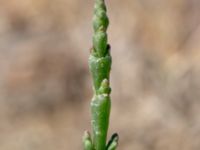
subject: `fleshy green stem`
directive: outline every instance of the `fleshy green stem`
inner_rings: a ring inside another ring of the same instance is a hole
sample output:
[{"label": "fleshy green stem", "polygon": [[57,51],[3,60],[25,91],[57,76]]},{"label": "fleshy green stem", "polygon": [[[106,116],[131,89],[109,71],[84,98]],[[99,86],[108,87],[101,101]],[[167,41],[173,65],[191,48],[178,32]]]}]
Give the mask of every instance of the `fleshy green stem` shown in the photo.
[{"label": "fleshy green stem", "polygon": [[117,146],[118,138],[115,133],[115,138],[112,137],[107,146],[106,146],[108,126],[109,124],[110,109],[111,105],[110,95],[111,89],[109,83],[109,79],[111,67],[111,61],[112,63],[110,52],[110,47],[107,41],[107,33],[106,33],[109,23],[109,21],[106,12],[106,8],[104,0],[95,0],[93,23],[94,34],[93,37],[93,47],[89,59],[89,65],[93,80],[94,95],[91,102],[92,124],[93,132],[91,140],[88,132],[85,133],[83,141],[85,150],[115,150]]}]

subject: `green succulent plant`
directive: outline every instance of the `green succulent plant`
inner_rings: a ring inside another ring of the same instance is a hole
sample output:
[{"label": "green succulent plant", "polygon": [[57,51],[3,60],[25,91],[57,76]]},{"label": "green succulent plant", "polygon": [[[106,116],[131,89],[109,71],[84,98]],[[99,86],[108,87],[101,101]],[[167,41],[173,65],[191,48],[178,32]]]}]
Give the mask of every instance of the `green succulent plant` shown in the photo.
[{"label": "green succulent plant", "polygon": [[112,60],[110,53],[110,47],[108,43],[107,33],[106,32],[109,24],[109,20],[106,13],[106,6],[104,0],[95,0],[94,10],[93,23],[94,34],[93,35],[93,47],[90,54],[89,61],[89,66],[91,74],[92,74],[93,82],[94,95],[91,102],[92,124],[92,138],[87,130],[85,133],[83,139],[84,150],[116,150],[118,143],[118,136],[115,132],[107,144],[107,134],[109,123],[110,110],[111,106],[111,101],[110,96],[111,90],[109,80],[110,73]]}]

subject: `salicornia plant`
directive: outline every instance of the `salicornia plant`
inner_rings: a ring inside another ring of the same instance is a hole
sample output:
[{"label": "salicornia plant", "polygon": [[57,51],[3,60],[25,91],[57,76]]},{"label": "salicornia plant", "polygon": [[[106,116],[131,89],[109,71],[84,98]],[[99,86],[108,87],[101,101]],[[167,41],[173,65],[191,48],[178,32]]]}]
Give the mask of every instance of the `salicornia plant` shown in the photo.
[{"label": "salicornia plant", "polygon": [[107,139],[107,134],[109,122],[109,119],[111,104],[110,96],[111,90],[109,82],[109,79],[111,67],[111,62],[110,47],[107,42],[107,34],[106,32],[109,22],[106,12],[106,6],[104,0],[95,0],[93,23],[94,34],[93,37],[93,47],[91,50],[89,60],[89,65],[93,80],[94,95],[91,102],[92,123],[93,133],[91,138],[90,133],[86,131],[83,138],[84,150],[115,150],[117,146],[118,139],[118,135],[116,133],[112,135],[112,137],[106,145]]}]

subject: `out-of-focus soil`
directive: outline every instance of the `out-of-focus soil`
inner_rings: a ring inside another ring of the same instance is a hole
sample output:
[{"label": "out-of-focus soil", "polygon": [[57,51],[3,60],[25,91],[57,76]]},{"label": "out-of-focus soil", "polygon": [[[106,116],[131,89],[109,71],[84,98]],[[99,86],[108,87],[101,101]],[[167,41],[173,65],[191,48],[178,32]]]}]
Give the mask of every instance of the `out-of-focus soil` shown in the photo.
[{"label": "out-of-focus soil", "polygon": [[[91,130],[89,104],[92,96],[91,77],[89,73],[87,62],[91,45],[92,29],[91,22],[93,7],[93,1],[86,0],[82,1],[74,0],[6,0],[1,0],[0,5],[0,150],[81,150],[82,135],[84,130]],[[112,109],[110,122],[109,137],[114,132],[118,132],[120,136],[119,150],[200,150],[200,144],[200,68],[200,0],[128,0],[124,1],[116,0],[106,1],[110,20],[109,32],[109,41],[113,58],[111,78],[112,90]]]}]

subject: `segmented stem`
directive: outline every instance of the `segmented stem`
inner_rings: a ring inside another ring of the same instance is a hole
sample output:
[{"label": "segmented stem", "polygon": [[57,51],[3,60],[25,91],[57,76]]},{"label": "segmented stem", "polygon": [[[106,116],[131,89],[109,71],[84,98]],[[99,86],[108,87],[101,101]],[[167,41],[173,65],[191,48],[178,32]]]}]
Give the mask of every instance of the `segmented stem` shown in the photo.
[{"label": "segmented stem", "polygon": [[93,28],[94,32],[93,37],[93,47],[89,59],[89,66],[93,79],[93,83],[94,95],[91,102],[92,124],[93,131],[92,138],[89,137],[89,133],[84,139],[84,146],[85,150],[91,150],[91,144],[92,146],[92,150],[116,150],[118,137],[110,140],[107,146],[106,146],[108,126],[109,124],[110,109],[111,105],[110,95],[111,89],[109,83],[109,79],[111,67],[111,61],[112,63],[110,52],[110,47],[108,43],[107,33],[106,33],[109,23],[109,21],[106,12],[106,6],[104,0],[95,0],[94,12],[93,23]]}]

